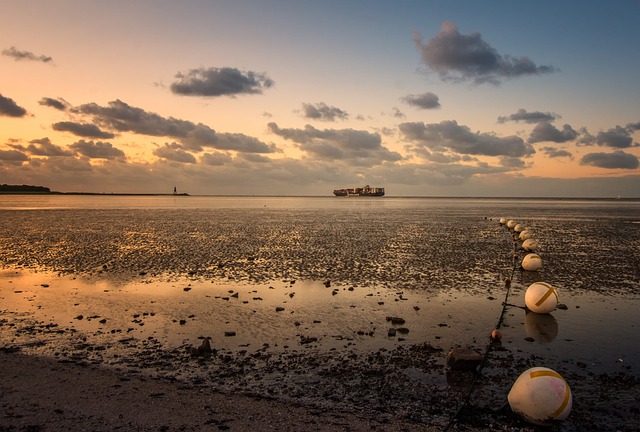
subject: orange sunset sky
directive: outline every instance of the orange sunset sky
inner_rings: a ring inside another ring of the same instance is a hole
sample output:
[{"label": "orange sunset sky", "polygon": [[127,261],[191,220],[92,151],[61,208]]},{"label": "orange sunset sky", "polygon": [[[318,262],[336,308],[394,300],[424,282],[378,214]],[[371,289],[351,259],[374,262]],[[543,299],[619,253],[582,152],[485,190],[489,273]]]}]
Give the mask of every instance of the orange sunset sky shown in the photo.
[{"label": "orange sunset sky", "polygon": [[369,185],[385,187],[389,196],[525,196],[640,197],[640,87],[638,83],[640,34],[638,1],[591,2],[411,1],[155,1],[115,2],[93,1],[0,1],[3,28],[0,34],[0,183],[42,185],[58,191],[168,193],[175,187],[191,194],[330,195],[335,188]]}]

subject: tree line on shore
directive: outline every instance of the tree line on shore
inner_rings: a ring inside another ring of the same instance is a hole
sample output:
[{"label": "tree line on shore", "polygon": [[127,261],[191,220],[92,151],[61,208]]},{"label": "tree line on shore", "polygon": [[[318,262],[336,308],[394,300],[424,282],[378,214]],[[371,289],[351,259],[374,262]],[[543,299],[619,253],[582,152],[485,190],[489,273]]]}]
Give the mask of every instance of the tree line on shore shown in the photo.
[{"label": "tree line on shore", "polygon": [[24,185],[18,185],[0,184],[0,193],[51,193],[50,188],[42,186]]}]

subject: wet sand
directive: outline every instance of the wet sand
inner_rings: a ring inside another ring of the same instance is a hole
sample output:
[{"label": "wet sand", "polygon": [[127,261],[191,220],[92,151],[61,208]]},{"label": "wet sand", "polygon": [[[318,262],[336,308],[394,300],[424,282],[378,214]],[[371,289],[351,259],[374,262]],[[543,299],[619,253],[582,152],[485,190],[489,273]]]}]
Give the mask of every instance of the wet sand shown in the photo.
[{"label": "wet sand", "polygon": [[[474,375],[446,368],[446,353],[458,344],[483,352],[490,343],[488,337],[500,313],[505,292],[504,278],[511,272],[512,237],[496,220],[471,213],[451,221],[445,211],[433,220],[421,222],[423,215],[403,212],[357,212],[347,218],[344,212],[196,211],[189,212],[71,211],[25,212],[2,230],[5,241],[0,251],[5,270],[1,279],[2,404],[8,411],[0,423],[6,430],[61,430],[75,418],[79,429],[110,430],[131,424],[143,430],[255,429],[257,424],[287,430],[444,430],[464,400]],[[544,272],[516,272],[501,344],[491,345],[488,358],[467,405],[459,414],[451,430],[535,430],[503,408],[509,388],[517,376],[528,367],[543,365],[556,369],[570,384],[575,399],[572,414],[556,430],[635,430],[639,427],[637,345],[618,342],[611,336],[633,334],[638,297],[630,294],[638,258],[632,248],[639,231],[634,223],[611,228],[609,221],[533,219],[529,222],[542,236],[547,235]],[[534,322],[520,307],[527,284],[545,277],[556,280],[567,308],[554,311],[551,320]],[[142,410],[127,407],[145,405],[145,399],[161,407],[151,418]],[[184,413],[185,406],[196,407],[183,417],[165,414],[171,409]],[[613,328],[587,330],[602,319]],[[95,392],[94,380],[103,380],[106,392]],[[212,352],[197,350],[205,340],[210,340]],[[211,399],[201,409],[188,401]],[[402,325],[386,320],[392,316],[404,319]],[[630,242],[623,247],[614,247],[620,238]],[[558,236],[579,228],[579,234]],[[585,284],[599,289],[586,291]],[[129,402],[113,405],[115,399]]]},{"label": "wet sand", "polygon": [[125,430],[148,431],[272,430],[293,431],[334,431],[338,430],[361,431],[424,431],[435,430],[413,423],[396,420],[392,422],[359,414],[311,408],[267,398],[225,394],[213,391],[205,386],[187,382],[178,384],[131,374],[124,374],[94,365],[79,365],[46,358],[20,355],[2,350],[0,354],[0,404],[2,411],[0,418],[0,431],[66,431],[83,430],[102,431]]}]

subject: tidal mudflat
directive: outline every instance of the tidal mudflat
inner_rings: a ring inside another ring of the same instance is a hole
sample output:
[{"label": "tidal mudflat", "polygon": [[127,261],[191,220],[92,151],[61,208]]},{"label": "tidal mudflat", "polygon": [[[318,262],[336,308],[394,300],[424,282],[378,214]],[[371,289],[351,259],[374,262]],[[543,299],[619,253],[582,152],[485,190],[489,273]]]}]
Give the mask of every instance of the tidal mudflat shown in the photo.
[{"label": "tidal mudflat", "polygon": [[[50,358],[70,367],[97,366],[109,368],[122,376],[150,377],[203,391],[267,399],[330,413],[357,413],[379,421],[379,431],[399,424],[443,430],[451,421],[468,392],[473,374],[448,370],[445,357],[453,346],[466,346],[482,353],[490,346],[482,374],[474,384],[469,402],[455,419],[454,430],[534,430],[503,408],[511,385],[520,373],[531,366],[549,366],[564,375],[574,394],[574,412],[557,430],[636,430],[640,422],[637,406],[640,350],[635,335],[638,329],[640,214],[637,204],[600,203],[442,200],[385,202],[309,201],[293,205],[272,199],[264,204],[255,200],[251,204],[187,208],[42,208],[1,210],[0,334],[3,351]],[[501,215],[516,218],[529,226],[541,243],[542,269],[532,273],[513,268],[513,235],[496,221]],[[557,287],[563,307],[546,316],[524,311],[524,292],[529,284],[543,279]],[[501,313],[507,291],[504,279],[513,275],[499,344],[491,344],[489,336]],[[16,418],[4,418],[1,424],[18,425]]]}]

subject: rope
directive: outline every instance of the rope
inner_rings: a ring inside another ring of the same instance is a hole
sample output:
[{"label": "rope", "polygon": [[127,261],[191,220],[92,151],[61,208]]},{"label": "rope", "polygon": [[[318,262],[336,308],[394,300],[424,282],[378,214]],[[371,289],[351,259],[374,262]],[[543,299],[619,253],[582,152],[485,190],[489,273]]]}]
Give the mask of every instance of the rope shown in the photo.
[{"label": "rope", "polygon": [[[468,404],[476,382],[481,374],[493,345],[491,340],[486,346],[481,363],[476,369],[474,376],[464,397],[460,405],[450,419],[443,432],[446,432],[450,430],[456,422],[458,417],[462,411]],[[514,236],[514,250],[512,259],[513,263],[510,275],[505,281],[506,292],[504,300],[502,304],[502,310],[498,319],[495,329],[500,329],[503,323],[508,304],[508,299],[510,292],[511,285],[515,272],[518,267],[520,255],[517,252],[517,246],[518,244]]]}]

